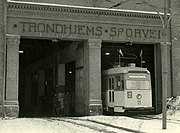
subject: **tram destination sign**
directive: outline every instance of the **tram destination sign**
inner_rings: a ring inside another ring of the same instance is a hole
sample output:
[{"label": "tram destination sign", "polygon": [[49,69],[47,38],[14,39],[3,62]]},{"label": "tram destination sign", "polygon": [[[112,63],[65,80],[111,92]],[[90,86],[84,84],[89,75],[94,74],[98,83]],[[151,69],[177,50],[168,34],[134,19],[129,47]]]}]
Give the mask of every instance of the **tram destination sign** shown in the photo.
[{"label": "tram destination sign", "polygon": [[139,79],[140,78],[145,79],[147,77],[144,75],[130,75],[129,78]]},{"label": "tram destination sign", "polygon": [[75,39],[73,38],[79,39],[98,38],[104,40],[119,40],[124,41],[128,39],[148,41],[160,41],[162,37],[162,32],[160,27],[154,27],[138,25],[120,24],[116,24],[96,23],[74,22],[68,21],[43,21],[41,20],[37,21],[33,20],[29,21],[25,20],[19,20],[13,21],[15,20],[11,21],[8,21],[11,23],[7,23],[13,28],[9,28],[8,32],[13,34],[17,33],[21,35],[22,36],[28,36],[43,37],[62,38],[60,39],[64,38]]}]

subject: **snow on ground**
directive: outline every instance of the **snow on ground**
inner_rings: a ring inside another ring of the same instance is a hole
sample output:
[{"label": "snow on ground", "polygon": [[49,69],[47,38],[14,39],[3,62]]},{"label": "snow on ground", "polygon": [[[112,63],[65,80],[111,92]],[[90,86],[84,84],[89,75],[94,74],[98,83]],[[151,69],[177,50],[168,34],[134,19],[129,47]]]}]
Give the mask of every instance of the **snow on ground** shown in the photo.
[{"label": "snow on ground", "polygon": [[57,118],[21,118],[4,120],[0,120],[0,133],[101,133],[140,133],[179,133],[180,129],[180,123],[168,121],[167,124],[167,129],[165,130],[162,129],[162,120],[158,119],[144,119],[134,118],[123,116],[91,116],[87,117],[75,117],[71,118],[65,117]]},{"label": "snow on ground", "polygon": [[63,121],[51,121],[51,119],[49,118],[17,118],[19,119],[5,120],[0,121],[0,133],[86,133],[84,132],[88,131],[88,133],[94,133],[94,130],[81,126],[72,123],[68,123]]},{"label": "snow on ground", "polygon": [[138,119],[122,116],[95,116],[97,117],[93,117],[83,118],[86,119],[91,120],[102,123],[107,123],[107,126],[112,126],[117,128],[114,129],[123,129],[125,131],[134,132],[138,132],[155,133],[179,133],[180,131],[180,123],[172,122],[168,121],[167,124],[167,129],[165,130],[162,129],[162,120],[158,119]]},{"label": "snow on ground", "polygon": [[[176,121],[180,122],[180,96],[176,96],[178,97],[172,97],[167,100],[167,120]],[[154,118],[162,118],[162,114],[154,116]]]},{"label": "snow on ground", "polygon": [[176,96],[178,97],[171,98],[169,99],[167,104],[168,108],[167,114],[168,118],[168,119],[180,121],[180,96]]},{"label": "snow on ground", "polygon": [[0,120],[0,133],[101,133],[140,133],[175,133],[179,133],[180,131],[180,96],[177,97],[168,99],[167,122],[167,129],[162,129],[162,115],[152,115],[136,117],[118,116],[97,116],[75,117],[62,117],[42,118],[24,118],[8,119],[4,119]]}]

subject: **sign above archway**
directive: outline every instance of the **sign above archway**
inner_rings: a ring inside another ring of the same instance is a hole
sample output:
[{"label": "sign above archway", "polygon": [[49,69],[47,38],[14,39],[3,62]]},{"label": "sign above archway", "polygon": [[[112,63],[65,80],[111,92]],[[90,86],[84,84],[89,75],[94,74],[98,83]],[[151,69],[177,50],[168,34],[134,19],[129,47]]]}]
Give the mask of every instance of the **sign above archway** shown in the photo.
[{"label": "sign above archway", "polygon": [[[33,5],[33,6],[25,4],[23,6],[16,3],[14,6],[11,2],[8,9],[8,30],[7,30],[9,34],[16,34],[25,37],[45,38],[60,39],[101,39],[105,41],[115,41],[126,42],[128,41],[148,43],[158,43],[163,40],[162,27],[161,29],[160,21],[156,15],[152,15],[147,16],[147,14],[141,13],[134,13],[113,11],[109,13],[110,12],[105,11],[101,11],[94,9],[80,9],[74,8],[74,10],[66,7],[48,7],[44,5]],[[97,13],[102,15],[97,16],[96,12]],[[46,11],[42,13],[42,10]],[[58,10],[54,9],[58,8]]]}]

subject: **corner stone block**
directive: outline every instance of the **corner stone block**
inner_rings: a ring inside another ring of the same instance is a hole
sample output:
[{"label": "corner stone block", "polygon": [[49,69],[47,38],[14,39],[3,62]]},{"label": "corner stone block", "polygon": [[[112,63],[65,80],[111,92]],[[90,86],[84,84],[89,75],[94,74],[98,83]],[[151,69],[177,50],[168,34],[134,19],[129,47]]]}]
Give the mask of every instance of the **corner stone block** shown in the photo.
[{"label": "corner stone block", "polygon": [[89,113],[90,116],[101,115],[103,111],[102,108],[102,103],[101,99],[97,99],[99,100],[90,100],[89,108],[90,114]]}]

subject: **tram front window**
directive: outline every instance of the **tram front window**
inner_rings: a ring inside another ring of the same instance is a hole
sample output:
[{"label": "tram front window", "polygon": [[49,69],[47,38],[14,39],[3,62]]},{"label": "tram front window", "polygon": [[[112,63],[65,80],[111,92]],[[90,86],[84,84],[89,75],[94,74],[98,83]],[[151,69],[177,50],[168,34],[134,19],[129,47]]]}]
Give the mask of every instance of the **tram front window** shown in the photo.
[{"label": "tram front window", "polygon": [[141,90],[146,89],[150,89],[150,82],[148,81],[142,81],[136,80],[138,81],[132,80],[127,80],[126,83],[127,89],[131,89],[136,90],[143,89]]}]

